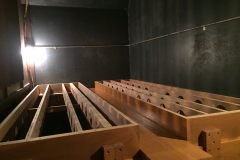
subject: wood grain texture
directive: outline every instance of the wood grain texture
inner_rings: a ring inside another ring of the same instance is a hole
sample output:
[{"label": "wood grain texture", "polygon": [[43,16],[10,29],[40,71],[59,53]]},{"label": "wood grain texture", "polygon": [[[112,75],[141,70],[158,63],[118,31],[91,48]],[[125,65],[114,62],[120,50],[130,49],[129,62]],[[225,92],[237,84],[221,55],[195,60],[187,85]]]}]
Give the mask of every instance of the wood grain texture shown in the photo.
[{"label": "wood grain texture", "polygon": [[226,96],[215,94],[205,92],[190,90],[191,89],[186,89],[170,86],[163,85],[154,83],[147,82],[131,79],[129,80],[135,82],[142,84],[145,84],[151,86],[157,87],[159,88],[163,88],[169,90],[183,92],[181,91],[185,92],[189,92],[187,93],[203,97],[210,98],[218,100],[225,101],[233,103],[240,104],[240,98],[230,97],[231,96]]},{"label": "wood grain texture", "polygon": [[29,83],[27,84],[22,88],[18,90],[13,93],[6,99],[0,102],[0,112],[4,110],[6,108],[12,104],[12,102],[19,98],[19,97],[28,91],[29,89],[30,84]]},{"label": "wood grain texture", "polygon": [[72,103],[65,87],[63,83],[62,86],[62,90],[63,96],[67,110],[68,117],[69,119],[69,124],[70,122],[72,132],[78,132],[83,130],[77,116]]},{"label": "wood grain texture", "polygon": [[50,95],[50,87],[49,84],[46,88],[46,89],[43,95],[42,99],[40,103],[33,119],[30,127],[25,139],[28,139],[38,137],[40,135],[42,126],[44,122],[45,112],[45,111],[47,107]]},{"label": "wood grain texture", "polygon": [[171,111],[164,109],[166,108],[161,108],[153,104],[147,103],[143,101],[139,101],[139,99],[129,96],[118,91],[112,89],[96,81],[95,82],[95,92],[99,94],[104,94],[113,95],[113,97],[117,100],[127,103],[130,107],[132,109],[136,112],[160,125],[174,133],[183,139],[187,139],[187,121],[186,117],[180,115]]},{"label": "wood grain texture", "polygon": [[198,138],[203,130],[217,128],[221,130],[221,142],[227,142],[227,141],[240,139],[240,128],[238,123],[240,120],[240,111],[233,111],[230,113],[226,113],[210,115],[193,117],[189,119],[188,120],[188,134],[187,132],[188,137],[187,140],[192,143],[194,144],[198,144]]},{"label": "wood grain texture", "polygon": [[74,85],[74,84],[71,83],[70,86],[71,93],[72,93],[75,99],[80,106],[82,110],[85,115],[85,116],[88,120],[88,121],[91,125],[93,129],[100,128],[105,128],[112,127],[112,126],[102,115],[89,101]]},{"label": "wood grain texture", "polygon": [[176,113],[182,112],[182,115],[187,117],[192,116],[206,114],[205,112],[201,112],[201,111],[190,108],[185,106],[181,104],[182,105],[175,103],[177,102],[163,100],[164,99],[153,97],[154,96],[144,94],[140,92],[136,92],[135,90],[131,90],[125,87],[117,86],[119,85],[112,84],[106,81],[103,81],[103,84],[106,86],[121,92],[130,96],[138,99],[145,102],[154,104],[154,105],[166,108],[168,110],[172,111]]},{"label": "wood grain texture", "polygon": [[[193,96],[189,94],[187,95],[182,93],[182,92],[180,93],[168,90],[164,90],[149,86],[144,86],[141,84],[135,83],[131,81],[129,81],[121,80],[121,83],[115,82],[113,83],[117,83],[126,87],[143,93],[156,97],[160,98],[177,103],[185,105],[188,107],[196,109],[207,113],[212,113],[223,112],[225,111],[214,107],[197,103],[196,104],[196,100],[200,99],[202,97],[193,97]],[[170,95],[165,95],[168,93]],[[140,87],[141,88],[136,88],[138,87],[136,86]],[[135,85],[136,87],[134,87]],[[184,96],[181,96],[182,95]]]},{"label": "wood grain texture", "polygon": [[86,96],[103,112],[109,119],[110,120],[116,125],[119,125],[132,124],[130,123],[135,124],[135,122],[134,122],[129,118],[122,113],[100,97],[96,94],[84,86],[80,83],[78,83],[78,87],[85,95]]},{"label": "wood grain texture", "polygon": [[21,102],[5,119],[0,125],[0,142],[9,130],[14,124],[19,117],[23,112],[31,107],[35,102],[37,98],[39,93],[38,90],[38,86],[36,86],[29,94],[29,95],[24,98]]},{"label": "wood grain texture", "polygon": [[81,133],[79,132],[64,134],[53,136],[49,136],[38,138],[33,139],[29,141],[21,141],[1,143],[0,146],[0,150],[1,160],[18,159],[30,159],[34,160],[41,159],[58,159],[62,160],[66,159],[73,160],[79,159],[84,160],[99,160],[103,156],[102,147],[105,145],[109,145],[119,143],[123,143],[125,151],[124,154],[125,158],[131,158],[138,152],[139,148],[139,130],[138,125],[128,124],[130,125],[116,127],[105,129],[100,129],[85,131]]}]

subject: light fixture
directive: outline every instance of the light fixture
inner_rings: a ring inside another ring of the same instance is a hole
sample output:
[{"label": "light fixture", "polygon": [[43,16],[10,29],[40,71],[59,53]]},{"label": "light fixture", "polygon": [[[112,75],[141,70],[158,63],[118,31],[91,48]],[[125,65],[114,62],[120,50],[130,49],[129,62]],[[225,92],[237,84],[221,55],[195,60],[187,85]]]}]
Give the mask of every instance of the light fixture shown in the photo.
[{"label": "light fixture", "polygon": [[24,58],[29,62],[34,62],[35,66],[40,66],[46,61],[47,57],[45,48],[34,47],[30,45],[26,45],[26,47],[22,50],[22,54],[23,58]]}]

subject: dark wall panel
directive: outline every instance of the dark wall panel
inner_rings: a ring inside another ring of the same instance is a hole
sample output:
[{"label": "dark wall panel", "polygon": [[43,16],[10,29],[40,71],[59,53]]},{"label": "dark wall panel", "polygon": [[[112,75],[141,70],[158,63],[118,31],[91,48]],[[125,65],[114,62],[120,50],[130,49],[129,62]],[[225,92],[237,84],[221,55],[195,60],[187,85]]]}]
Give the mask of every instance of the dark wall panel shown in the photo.
[{"label": "dark wall panel", "polygon": [[1,72],[0,79],[0,89],[4,88],[12,84],[20,81],[23,80],[23,71],[21,54],[20,37],[19,25],[18,14],[18,5],[16,0],[1,0],[0,3],[0,74]]},{"label": "dark wall panel", "polygon": [[129,67],[129,54],[128,47],[108,47],[106,48],[88,48],[56,49],[45,49],[46,53],[46,61],[40,65],[36,67],[36,74],[37,84],[51,83],[72,82],[80,82],[89,87],[93,87],[95,79],[96,80],[116,79],[123,78],[130,78]]},{"label": "dark wall panel", "polygon": [[114,9],[125,9],[125,11],[128,7],[129,0],[73,0],[75,1],[71,0],[31,0],[29,1],[30,5],[50,6],[56,6],[69,7],[73,7],[90,8],[97,8]]},{"label": "dark wall panel", "polygon": [[199,26],[206,24],[212,23],[230,18],[236,17],[240,15],[240,0],[176,0],[130,0],[129,7],[129,28],[130,44],[134,43],[149,39],[163,35]]},{"label": "dark wall panel", "polygon": [[147,42],[130,47],[130,60],[131,78],[174,86],[220,94],[238,97],[240,97],[240,73],[239,75],[240,67],[239,63],[240,61],[240,20],[235,20],[208,27],[207,27],[206,31],[199,29],[170,36],[156,40]]},{"label": "dark wall panel", "polygon": [[97,9],[76,8],[54,7],[30,6],[31,19],[32,27],[33,38],[36,45],[124,45],[128,44],[128,14],[126,10]]}]

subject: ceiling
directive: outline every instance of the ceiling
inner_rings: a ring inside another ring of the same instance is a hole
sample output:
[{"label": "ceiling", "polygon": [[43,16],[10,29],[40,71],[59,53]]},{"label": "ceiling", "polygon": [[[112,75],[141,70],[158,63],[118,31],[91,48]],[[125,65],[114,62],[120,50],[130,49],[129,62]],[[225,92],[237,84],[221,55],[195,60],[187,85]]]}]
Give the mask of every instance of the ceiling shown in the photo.
[{"label": "ceiling", "polygon": [[[49,6],[66,7],[72,7],[89,8],[94,8],[111,9],[122,9],[126,10],[128,8],[128,4],[129,0],[29,0],[29,4],[31,5],[44,6]],[[26,0],[22,0],[23,4]]]}]

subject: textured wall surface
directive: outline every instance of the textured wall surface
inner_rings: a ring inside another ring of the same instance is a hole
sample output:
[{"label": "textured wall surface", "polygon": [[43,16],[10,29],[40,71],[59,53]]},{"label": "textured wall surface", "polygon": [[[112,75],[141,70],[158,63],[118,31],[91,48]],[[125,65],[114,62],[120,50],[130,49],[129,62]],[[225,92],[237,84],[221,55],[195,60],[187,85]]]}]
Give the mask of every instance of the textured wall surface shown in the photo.
[{"label": "textured wall surface", "polygon": [[[217,24],[207,27],[205,31],[201,28],[185,32],[167,36],[162,38],[130,46],[130,68],[131,78],[180,87],[226,95],[240,97],[240,74],[238,74],[240,67],[239,63],[240,59],[240,19]],[[161,0],[157,1],[151,0],[131,0],[129,8],[129,26],[130,44],[132,44],[160,36],[170,34],[174,32],[192,28],[238,16],[240,16],[240,1],[234,0],[229,1],[225,0],[221,1],[214,0],[192,1],[184,0],[178,1],[168,0]]]},{"label": "textured wall surface", "polygon": [[[129,43],[128,40],[128,14],[126,10],[98,9],[56,7],[30,6],[32,26],[33,38],[36,45],[52,45],[56,46],[60,45],[69,46],[75,45],[94,46],[101,46],[99,47],[90,47],[68,48],[48,49],[41,50],[43,51],[46,57],[44,62],[40,65],[36,65],[36,78],[37,84],[69,82],[79,81],[88,87],[94,87],[94,80],[101,80],[123,78],[130,78],[129,59],[129,48],[122,46]],[[121,45],[119,46],[113,46],[111,45]]]},{"label": "textured wall surface", "polygon": [[21,54],[20,37],[19,25],[18,16],[18,6],[17,1],[13,0],[1,0],[0,3],[0,74],[0,89],[2,89],[12,84],[20,81],[23,80],[23,71]]},{"label": "textured wall surface", "polygon": [[85,85],[89,87],[94,87],[94,81],[99,80],[115,79],[119,79],[123,77],[128,78],[130,73],[129,72],[129,54],[128,47],[109,47],[107,48],[83,48],[61,49],[45,49],[46,55],[46,61],[40,65],[41,66],[36,65],[36,74],[37,84],[55,83],[70,82],[80,82]]}]

